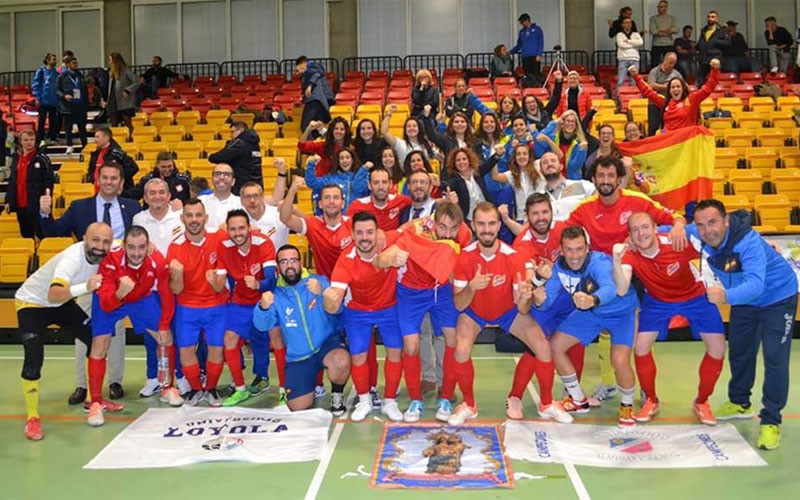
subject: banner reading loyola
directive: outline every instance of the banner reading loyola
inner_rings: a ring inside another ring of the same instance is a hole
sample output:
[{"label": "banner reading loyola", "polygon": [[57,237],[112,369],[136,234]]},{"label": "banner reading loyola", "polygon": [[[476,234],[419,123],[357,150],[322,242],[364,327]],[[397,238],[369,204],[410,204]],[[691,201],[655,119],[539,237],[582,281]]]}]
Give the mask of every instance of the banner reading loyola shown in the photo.
[{"label": "banner reading loyola", "polygon": [[246,461],[256,463],[300,462],[320,459],[326,447],[328,431],[332,418],[330,412],[320,409],[296,412],[239,408],[200,408],[184,406],[179,409],[150,409],[125,429],[84,468],[92,469],[144,468],[171,467],[210,461]]},{"label": "banner reading loyola", "polygon": [[683,211],[687,203],[712,196],[715,152],[715,138],[711,131],[701,126],[694,126],[668,132],[633,142],[617,143],[618,148],[624,155],[632,157],[634,162],[639,165],[636,174],[644,178],[649,187],[649,197],[672,209]]}]

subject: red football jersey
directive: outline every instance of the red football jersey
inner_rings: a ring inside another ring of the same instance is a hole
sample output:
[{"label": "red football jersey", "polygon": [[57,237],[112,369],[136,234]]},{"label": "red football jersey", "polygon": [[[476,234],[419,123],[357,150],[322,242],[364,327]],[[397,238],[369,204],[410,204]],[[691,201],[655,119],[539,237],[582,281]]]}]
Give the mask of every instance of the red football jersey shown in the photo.
[{"label": "red football jersey", "polygon": [[674,250],[668,236],[664,234],[657,235],[658,249],[654,256],[648,257],[636,251],[627,251],[622,260],[623,267],[629,267],[643,283],[647,292],[654,298],[661,301],[674,303],[687,301],[700,297],[706,293],[705,287],[697,278],[691,268],[690,262],[699,258],[699,254],[691,245],[687,245],[683,252],[678,252]]},{"label": "red football jersey", "polygon": [[302,233],[307,237],[314,261],[316,273],[330,278],[336,263],[343,250],[352,242],[352,226],[350,217],[343,215],[339,224],[335,227],[328,226],[321,217],[305,216],[303,220],[304,225]]},{"label": "red football jersey", "polygon": [[253,276],[256,280],[261,281],[265,279],[266,268],[271,267],[270,272],[275,273],[276,261],[276,254],[274,246],[269,238],[260,233],[252,233],[251,238],[251,245],[247,254],[242,254],[232,240],[228,239],[222,241],[220,248],[220,261],[227,274],[234,281],[231,303],[242,305],[255,305],[261,299],[261,291],[248,288],[243,278],[248,275]]},{"label": "red football jersey", "polygon": [[206,308],[226,304],[230,293],[225,287],[220,293],[216,293],[206,278],[206,271],[220,269],[219,252],[219,247],[221,240],[227,238],[227,233],[207,230],[204,239],[198,243],[191,242],[184,233],[177,237],[169,246],[167,257],[167,263],[175,259],[182,263],[184,267],[183,274],[184,287],[181,293],[177,295],[177,303],[183,306],[197,308]]},{"label": "red football jersey", "polygon": [[614,243],[623,243],[628,237],[628,229],[627,224],[629,216],[637,212],[647,212],[653,216],[657,225],[672,225],[675,219],[681,216],[641,193],[621,189],[619,199],[612,206],[604,205],[597,194],[592,195],[579,204],[566,221],[566,226],[577,225],[583,226],[589,234],[591,248],[611,255]]},{"label": "red football jersey", "polygon": [[488,258],[481,253],[479,243],[476,241],[463,248],[454,271],[454,292],[464,288],[473,278],[480,264],[482,274],[492,274],[491,284],[482,290],[476,291],[469,307],[478,315],[488,321],[494,320],[516,307],[513,292],[514,282],[518,273],[524,278],[525,274],[524,257],[503,242],[499,242],[499,246],[494,255]]},{"label": "red football jersey", "polygon": [[379,228],[385,231],[395,230],[399,228],[400,224],[400,216],[403,209],[411,205],[412,201],[410,197],[404,195],[390,194],[387,198],[387,203],[383,208],[379,208],[374,205],[370,196],[359,198],[351,202],[348,211],[350,216],[362,211],[366,211],[374,214],[377,220]]},{"label": "red football jersey", "polygon": [[[96,294],[95,300],[99,300],[100,307],[105,312],[110,312],[127,303],[133,303],[149,295],[156,283],[161,305],[161,316],[159,322],[159,330],[169,330],[174,311],[174,295],[169,287],[169,272],[167,264],[163,256],[156,249],[152,254],[148,255],[138,267],[134,268],[128,264],[123,246],[119,246],[111,250],[104,258],[100,266],[100,273],[102,277],[102,283]],[[136,286],[121,300],[117,299],[116,294],[120,281],[123,276],[129,276]]]},{"label": "red football jersey", "polygon": [[[405,286],[416,290],[431,289],[437,287],[437,282],[435,278],[421,266],[416,262],[410,258],[405,266],[398,269],[398,281]],[[413,220],[408,226],[404,227],[403,231],[410,231],[420,237],[435,241],[437,238],[435,228],[435,222],[433,216],[428,216]],[[472,234],[469,228],[466,224],[462,223],[458,231],[456,242],[461,249],[466,246],[471,242]],[[409,248],[398,242],[401,249],[411,252],[418,251],[426,251],[426,249],[420,248]]]},{"label": "red football jersey", "polygon": [[[397,268],[380,269],[374,266],[372,260],[367,261],[361,258],[355,246],[351,245],[339,258],[331,276],[331,286],[346,290],[344,305],[349,308],[361,311],[375,311],[387,308],[396,304],[396,292]],[[386,246],[394,244],[397,238],[397,233],[386,233]]]},{"label": "red football jersey", "polygon": [[533,260],[538,265],[544,258],[554,263],[560,256],[560,242],[561,234],[566,226],[563,222],[557,221],[548,233],[547,237],[543,240],[538,239],[537,234],[533,232],[527,224],[524,226],[524,230],[516,237],[513,243],[513,248],[522,254],[527,261]]}]

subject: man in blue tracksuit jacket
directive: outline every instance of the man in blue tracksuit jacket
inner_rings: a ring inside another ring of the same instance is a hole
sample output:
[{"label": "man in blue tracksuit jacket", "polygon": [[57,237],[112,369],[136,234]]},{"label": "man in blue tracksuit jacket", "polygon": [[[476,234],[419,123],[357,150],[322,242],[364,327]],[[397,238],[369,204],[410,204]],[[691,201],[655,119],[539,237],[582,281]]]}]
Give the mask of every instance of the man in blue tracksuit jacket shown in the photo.
[{"label": "man in blue tracksuit jacket", "polygon": [[708,287],[708,299],[717,305],[729,304],[731,308],[729,327],[729,359],[731,374],[728,391],[729,400],[714,412],[719,420],[738,418],[750,419],[753,415],[750,398],[755,377],[757,354],[761,342],[763,351],[765,370],[762,391],[761,429],[757,444],[759,448],[771,450],[777,448],[780,442],[781,411],[787,402],[789,383],[789,358],[797,303],[798,281],[791,267],[751,226],[749,214],[741,210],[727,215],[723,203],[716,199],[699,201],[695,208],[694,223],[686,228],[688,238],[707,260],[716,279]]},{"label": "man in blue tracksuit jacket", "polygon": [[285,378],[287,403],[290,410],[295,411],[310,408],[314,402],[314,392],[318,372],[325,368],[331,381],[331,412],[336,416],[340,416],[346,412],[343,390],[350,373],[350,358],[339,330],[337,317],[326,312],[322,307],[323,291],[330,286],[328,279],[322,276],[308,273],[302,266],[301,252],[294,245],[284,245],[276,252],[279,277],[277,285],[272,292],[263,292],[261,300],[254,310],[253,323],[259,332],[266,332],[279,325],[286,350]]},{"label": "man in blue tracksuit jacket", "polygon": [[540,85],[541,75],[541,58],[544,47],[543,29],[536,24],[531,22],[530,14],[524,13],[517,19],[522,27],[519,32],[517,42],[510,52],[514,54],[520,53],[522,65],[525,72],[525,87],[534,87]]}]

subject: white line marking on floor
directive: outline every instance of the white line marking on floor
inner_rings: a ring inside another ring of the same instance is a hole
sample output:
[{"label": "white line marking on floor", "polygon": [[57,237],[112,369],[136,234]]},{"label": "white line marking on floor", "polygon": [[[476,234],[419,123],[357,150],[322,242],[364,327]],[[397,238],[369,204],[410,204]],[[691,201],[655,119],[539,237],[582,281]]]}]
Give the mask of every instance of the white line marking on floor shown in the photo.
[{"label": "white line marking on floor", "polygon": [[[516,358],[506,356],[486,356],[482,357],[473,357],[472,359],[477,361],[490,360],[511,360]],[[45,361],[74,361],[74,356],[45,356]],[[0,361],[7,360],[24,360],[23,356],[0,356]],[[146,357],[125,357],[126,361],[145,361]],[[385,358],[378,358],[379,362],[385,360]],[[271,356],[271,361],[275,358]]]},{"label": "white line marking on floor", "polygon": [[312,500],[316,499],[320,489],[337,444],[345,424],[340,422],[336,424],[330,440],[328,441],[325,453],[316,470],[311,483],[304,497],[305,500]]}]

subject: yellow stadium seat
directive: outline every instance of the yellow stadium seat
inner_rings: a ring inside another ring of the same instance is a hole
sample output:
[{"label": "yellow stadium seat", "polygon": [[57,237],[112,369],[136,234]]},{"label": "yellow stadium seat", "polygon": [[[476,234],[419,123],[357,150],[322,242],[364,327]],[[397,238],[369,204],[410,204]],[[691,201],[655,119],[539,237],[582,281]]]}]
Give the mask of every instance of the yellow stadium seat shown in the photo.
[{"label": "yellow stadium seat", "polygon": [[792,139],[792,135],[790,133],[779,128],[766,128],[756,131],[756,135],[759,145],[766,147],[780,148],[791,144],[787,144],[787,140]]},{"label": "yellow stadium seat", "polygon": [[737,124],[740,129],[759,129],[763,127],[765,122],[767,121],[767,117],[762,115],[758,113],[750,112],[742,112],[737,115],[736,120]]},{"label": "yellow stadium seat", "polygon": [[716,117],[706,120],[706,124],[708,128],[714,131],[732,129],[734,124],[734,121],[732,117]]},{"label": "yellow stadium seat", "polygon": [[197,141],[193,141],[191,142],[180,142],[173,145],[171,149],[176,155],[177,159],[191,159],[200,158],[203,151],[203,144]]},{"label": "yellow stadium seat", "polygon": [[754,206],[758,215],[759,223],[763,225],[771,225],[781,230],[790,224],[791,205],[787,194],[762,194],[755,196]]},{"label": "yellow stadium seat", "polygon": [[764,178],[768,177],[772,169],[778,166],[778,153],[775,148],[761,147],[756,147],[754,148],[747,148],[745,156],[751,169],[755,169],[759,171]]},{"label": "yellow stadium seat", "polygon": [[135,128],[132,136],[133,142],[138,144],[150,142],[154,142],[158,134],[158,129],[153,126],[147,126],[145,127],[141,127]]},{"label": "yellow stadium seat", "polygon": [[743,195],[725,195],[717,197],[725,206],[727,211],[729,212],[741,209],[747,210],[751,210],[751,205],[747,197]]},{"label": "yellow stadium seat", "polygon": [[210,155],[224,149],[226,142],[225,140],[212,140],[205,143],[204,147],[204,151],[209,155]]},{"label": "yellow stadium seat", "polygon": [[770,173],[770,180],[778,194],[785,194],[791,198],[789,199],[797,199],[800,194],[800,169],[796,168],[782,168],[778,169],[772,169]]},{"label": "yellow stadium seat", "polygon": [[784,147],[780,149],[779,157],[780,156],[782,167],[789,168],[800,168],[800,150],[796,147]]},{"label": "yellow stadium seat", "polygon": [[778,232],[779,230],[776,226],[772,225],[753,225],[752,228],[759,233],[762,234]]},{"label": "yellow stadium seat", "polygon": [[95,194],[95,189],[93,184],[89,183],[62,183],[62,195],[66,196],[82,198],[94,196]]},{"label": "yellow stadium seat", "polygon": [[27,278],[33,254],[34,256],[35,240],[26,238],[11,237],[4,238],[0,245],[0,282],[5,283],[22,283]]},{"label": "yellow stadium seat", "polygon": [[279,134],[279,125],[275,122],[261,122],[255,124],[253,128],[262,138],[267,138],[271,140],[275,139]]},{"label": "yellow stadium seat", "polygon": [[255,115],[252,113],[232,113],[230,117],[231,122],[237,121],[241,121],[245,123],[250,127],[252,127],[255,120]]},{"label": "yellow stadium seat", "polygon": [[728,176],[733,189],[734,194],[747,196],[749,200],[754,199],[755,195],[762,193],[763,178],[761,174],[758,170],[750,169],[735,169],[729,171]]},{"label": "yellow stadium seat", "polygon": [[134,129],[145,126],[149,123],[148,118],[146,113],[139,112],[132,118],[132,122]]},{"label": "yellow stadium seat", "polygon": [[[18,221],[15,214],[3,211],[0,215],[0,240],[4,240],[13,237],[21,238]],[[53,198],[56,197],[54,193]]]},{"label": "yellow stadium seat", "polygon": [[230,115],[230,111],[226,109],[213,109],[208,111],[206,115],[206,123],[210,125],[214,125],[218,126],[225,123],[228,119]]},{"label": "yellow stadium seat", "polygon": [[723,172],[737,168],[737,163],[741,156],[737,150],[730,148],[715,148],[715,168]]},{"label": "yellow stadium seat", "polygon": [[724,134],[726,144],[730,148],[742,149],[753,146],[754,134],[752,130],[732,129],[727,129]]},{"label": "yellow stadium seat", "polygon": [[58,178],[60,183],[80,183],[84,181],[86,175],[86,171],[66,171],[58,170]]},{"label": "yellow stadium seat", "polygon": [[188,168],[193,178],[200,177],[205,177],[210,183],[214,165],[206,159],[194,159],[190,161]]},{"label": "yellow stadium seat", "polygon": [[186,134],[186,128],[182,125],[166,125],[162,127],[159,134],[162,142],[173,144],[185,140]]},{"label": "yellow stadium seat", "polygon": [[96,143],[92,142],[90,143],[89,143],[81,149],[81,161],[88,161],[91,154],[93,152],[97,149]]},{"label": "yellow stadium seat", "polygon": [[109,128],[112,133],[113,138],[119,142],[125,142],[129,139],[130,135],[130,130],[125,126],[118,126],[116,127],[111,127]]},{"label": "yellow stadium seat", "polygon": [[754,96],[749,98],[748,106],[750,110],[759,113],[772,112],[775,108],[775,101],[771,97],[767,96]]},{"label": "yellow stadium seat", "polygon": [[791,111],[793,107],[797,107],[800,106],[800,97],[793,95],[789,95],[787,96],[779,96],[776,103],[779,110],[786,110]]},{"label": "yellow stadium seat", "polygon": [[168,111],[158,111],[160,112],[155,112],[149,115],[149,120],[150,124],[160,131],[163,127],[172,124],[174,121],[174,116],[172,112]]},{"label": "yellow stadium seat", "polygon": [[45,264],[48,260],[62,251],[73,243],[74,243],[74,239],[70,237],[49,237],[42,239],[37,249],[38,263],[40,267]]},{"label": "yellow stadium seat", "polygon": [[212,124],[196,124],[192,129],[190,134],[193,140],[198,141],[202,143],[206,143],[217,138],[217,126]]},{"label": "yellow stadium seat", "polygon": [[741,98],[737,97],[722,97],[717,100],[717,108],[724,110],[730,111],[732,113],[737,112],[741,112],[743,109],[743,104]]},{"label": "yellow stadium seat", "polygon": [[700,108],[701,112],[701,116],[708,112],[715,110],[716,104],[713,99],[709,98],[707,98],[701,102]]},{"label": "yellow stadium seat", "polygon": [[354,114],[353,107],[349,105],[334,105],[330,107],[330,114],[332,119],[336,117],[341,117],[345,119],[349,123],[351,122]]},{"label": "yellow stadium seat", "polygon": [[168,144],[163,142],[150,142],[148,143],[143,143],[139,144],[139,159],[147,161],[154,161],[159,152],[164,152],[168,151]]},{"label": "yellow stadium seat", "polygon": [[725,189],[726,179],[723,171],[715,169],[713,175],[712,182],[713,180],[713,192],[714,196],[723,195],[725,194]]},{"label": "yellow stadium seat", "polygon": [[191,134],[194,127],[201,122],[201,116],[199,111],[193,111],[180,111],[176,116],[176,124],[179,125],[184,126],[187,133]]}]

